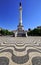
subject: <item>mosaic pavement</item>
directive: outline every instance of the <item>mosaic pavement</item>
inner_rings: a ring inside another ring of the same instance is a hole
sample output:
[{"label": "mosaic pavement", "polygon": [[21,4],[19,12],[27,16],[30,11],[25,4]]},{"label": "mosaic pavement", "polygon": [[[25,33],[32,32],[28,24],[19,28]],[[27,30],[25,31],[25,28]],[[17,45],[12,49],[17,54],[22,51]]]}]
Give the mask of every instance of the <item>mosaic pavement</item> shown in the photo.
[{"label": "mosaic pavement", "polygon": [[21,38],[16,38],[4,37],[0,37],[0,65],[41,65],[41,37],[37,37],[39,38],[35,37]]}]

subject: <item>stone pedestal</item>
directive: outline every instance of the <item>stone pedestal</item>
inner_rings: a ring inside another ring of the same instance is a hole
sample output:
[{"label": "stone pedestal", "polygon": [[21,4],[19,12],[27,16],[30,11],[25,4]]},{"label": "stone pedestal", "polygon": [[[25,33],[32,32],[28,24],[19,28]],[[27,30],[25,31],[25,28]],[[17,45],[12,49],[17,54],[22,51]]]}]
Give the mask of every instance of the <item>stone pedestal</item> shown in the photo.
[{"label": "stone pedestal", "polygon": [[21,30],[16,30],[14,33],[16,38],[17,37],[27,37],[27,31],[22,30],[20,31]]}]

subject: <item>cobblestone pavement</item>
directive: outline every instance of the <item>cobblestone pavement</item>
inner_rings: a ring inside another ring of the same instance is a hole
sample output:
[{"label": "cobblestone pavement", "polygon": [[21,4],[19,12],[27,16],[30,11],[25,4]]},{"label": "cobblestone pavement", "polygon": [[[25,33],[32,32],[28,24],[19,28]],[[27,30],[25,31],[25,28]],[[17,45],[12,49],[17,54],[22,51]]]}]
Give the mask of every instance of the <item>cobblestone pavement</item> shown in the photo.
[{"label": "cobblestone pavement", "polygon": [[12,37],[8,37],[4,36],[5,37],[0,37],[0,65],[41,65],[41,37],[22,37],[24,38],[20,37],[15,37],[17,38]]}]

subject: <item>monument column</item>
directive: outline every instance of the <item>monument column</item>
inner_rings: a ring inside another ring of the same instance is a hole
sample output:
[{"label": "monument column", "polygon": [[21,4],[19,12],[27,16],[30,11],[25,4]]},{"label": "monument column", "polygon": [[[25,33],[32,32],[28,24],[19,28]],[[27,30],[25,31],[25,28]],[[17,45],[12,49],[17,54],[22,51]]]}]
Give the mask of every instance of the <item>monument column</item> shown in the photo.
[{"label": "monument column", "polygon": [[19,16],[20,14],[19,19],[19,24],[22,25],[22,6],[20,1],[19,7],[20,5],[19,12]]}]

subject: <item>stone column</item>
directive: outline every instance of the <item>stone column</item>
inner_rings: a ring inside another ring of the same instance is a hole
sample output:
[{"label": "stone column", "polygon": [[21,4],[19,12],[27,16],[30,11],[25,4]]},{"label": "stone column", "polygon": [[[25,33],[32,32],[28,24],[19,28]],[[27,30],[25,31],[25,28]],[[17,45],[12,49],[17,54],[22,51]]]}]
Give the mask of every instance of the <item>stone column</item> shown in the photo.
[{"label": "stone column", "polygon": [[20,3],[19,13],[20,17],[19,20],[19,24],[22,25],[22,6],[20,1]]}]

